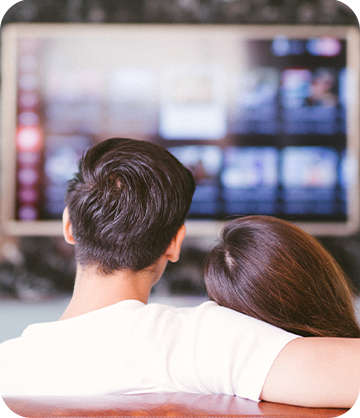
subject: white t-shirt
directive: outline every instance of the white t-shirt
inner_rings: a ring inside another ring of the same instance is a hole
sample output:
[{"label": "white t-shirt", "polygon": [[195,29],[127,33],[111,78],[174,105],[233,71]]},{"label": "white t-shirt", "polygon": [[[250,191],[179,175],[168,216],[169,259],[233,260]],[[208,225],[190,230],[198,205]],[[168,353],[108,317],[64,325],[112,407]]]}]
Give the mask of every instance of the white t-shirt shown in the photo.
[{"label": "white t-shirt", "polygon": [[30,325],[20,337],[0,344],[0,394],[5,395],[87,395],[121,393],[171,392],[175,391],[211,394],[228,394],[258,400],[267,375],[275,359],[284,346],[297,336],[247,316],[219,306],[214,302],[206,302],[195,308],[178,308],[157,304],[145,304],[135,300],[126,300],[102,309],[62,321]]}]

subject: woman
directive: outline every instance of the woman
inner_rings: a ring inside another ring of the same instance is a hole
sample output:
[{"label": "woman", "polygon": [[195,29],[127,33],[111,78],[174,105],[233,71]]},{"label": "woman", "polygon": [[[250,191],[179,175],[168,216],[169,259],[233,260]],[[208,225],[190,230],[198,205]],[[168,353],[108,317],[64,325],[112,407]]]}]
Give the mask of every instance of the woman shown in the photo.
[{"label": "woman", "polygon": [[304,336],[318,336],[360,338],[360,329],[357,323],[353,303],[353,295],[350,285],[341,269],[332,257],[315,238],[289,222],[268,216],[248,216],[229,221],[224,228],[220,242],[209,254],[205,268],[205,282],[210,299],[221,305],[254,317],[294,333]]}]

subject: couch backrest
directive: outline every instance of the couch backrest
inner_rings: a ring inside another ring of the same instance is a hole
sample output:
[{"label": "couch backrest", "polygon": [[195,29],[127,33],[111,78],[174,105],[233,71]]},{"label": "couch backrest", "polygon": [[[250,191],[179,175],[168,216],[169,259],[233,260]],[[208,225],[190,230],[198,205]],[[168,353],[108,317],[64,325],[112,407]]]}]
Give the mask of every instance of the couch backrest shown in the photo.
[{"label": "couch backrest", "polygon": [[162,393],[164,394],[107,395],[92,397],[4,397],[5,402],[9,408],[17,414],[24,417],[35,418],[75,417],[79,418],[88,417],[148,417],[157,418],[167,417],[178,418],[199,417],[203,418],[244,417],[249,418],[253,417],[283,418],[287,417],[310,418],[328,418],[337,417],[345,413],[345,409],[329,409],[307,408],[264,402],[259,403],[232,396],[222,395],[206,395],[183,393]]}]

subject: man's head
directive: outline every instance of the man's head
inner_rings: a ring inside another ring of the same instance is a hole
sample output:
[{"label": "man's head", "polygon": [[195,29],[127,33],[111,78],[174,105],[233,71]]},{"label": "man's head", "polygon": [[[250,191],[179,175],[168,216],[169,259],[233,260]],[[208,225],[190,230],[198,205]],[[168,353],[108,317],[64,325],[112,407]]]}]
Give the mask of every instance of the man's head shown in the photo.
[{"label": "man's head", "polygon": [[72,233],[75,243],[77,261],[84,267],[96,267],[102,272],[108,274],[117,270],[126,269],[139,271],[152,265],[163,255],[186,218],[195,188],[195,184],[192,174],[176,158],[163,148],[150,142],[123,138],[113,138],[102,142],[87,151],[79,163],[79,170],[69,182],[65,200],[70,218]]}]

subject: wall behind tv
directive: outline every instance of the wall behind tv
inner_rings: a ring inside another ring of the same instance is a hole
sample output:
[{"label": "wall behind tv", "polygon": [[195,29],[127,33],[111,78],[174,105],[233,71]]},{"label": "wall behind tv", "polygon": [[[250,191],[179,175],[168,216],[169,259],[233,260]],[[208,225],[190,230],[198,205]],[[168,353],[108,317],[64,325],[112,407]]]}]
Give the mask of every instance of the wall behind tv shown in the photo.
[{"label": "wall behind tv", "polygon": [[[214,23],[263,24],[305,24],[350,25],[359,26],[359,22],[352,10],[343,3],[336,0],[23,0],[12,6],[3,17],[2,26],[14,22],[35,22],[54,23],[58,22],[127,23],[193,23],[210,24]],[[65,245],[62,238],[41,238],[29,237],[19,240],[20,256],[3,260],[0,264],[0,296],[21,297],[35,297],[61,291],[71,291],[73,285],[74,267],[72,249]],[[170,266],[165,273],[164,290],[173,293],[203,294],[204,290],[202,279],[202,270],[206,252],[192,241],[186,243],[180,262]],[[356,289],[360,293],[360,233],[351,236],[338,238],[329,237],[320,240],[333,254],[354,284]]]},{"label": "wall behind tv", "polygon": [[278,24],[292,24],[296,23],[319,24],[351,24],[358,25],[356,17],[352,10],[343,3],[335,0],[23,0],[11,7],[4,17],[3,24],[11,22],[88,22],[109,23],[121,22],[212,23],[238,23],[255,24],[259,23]]}]

